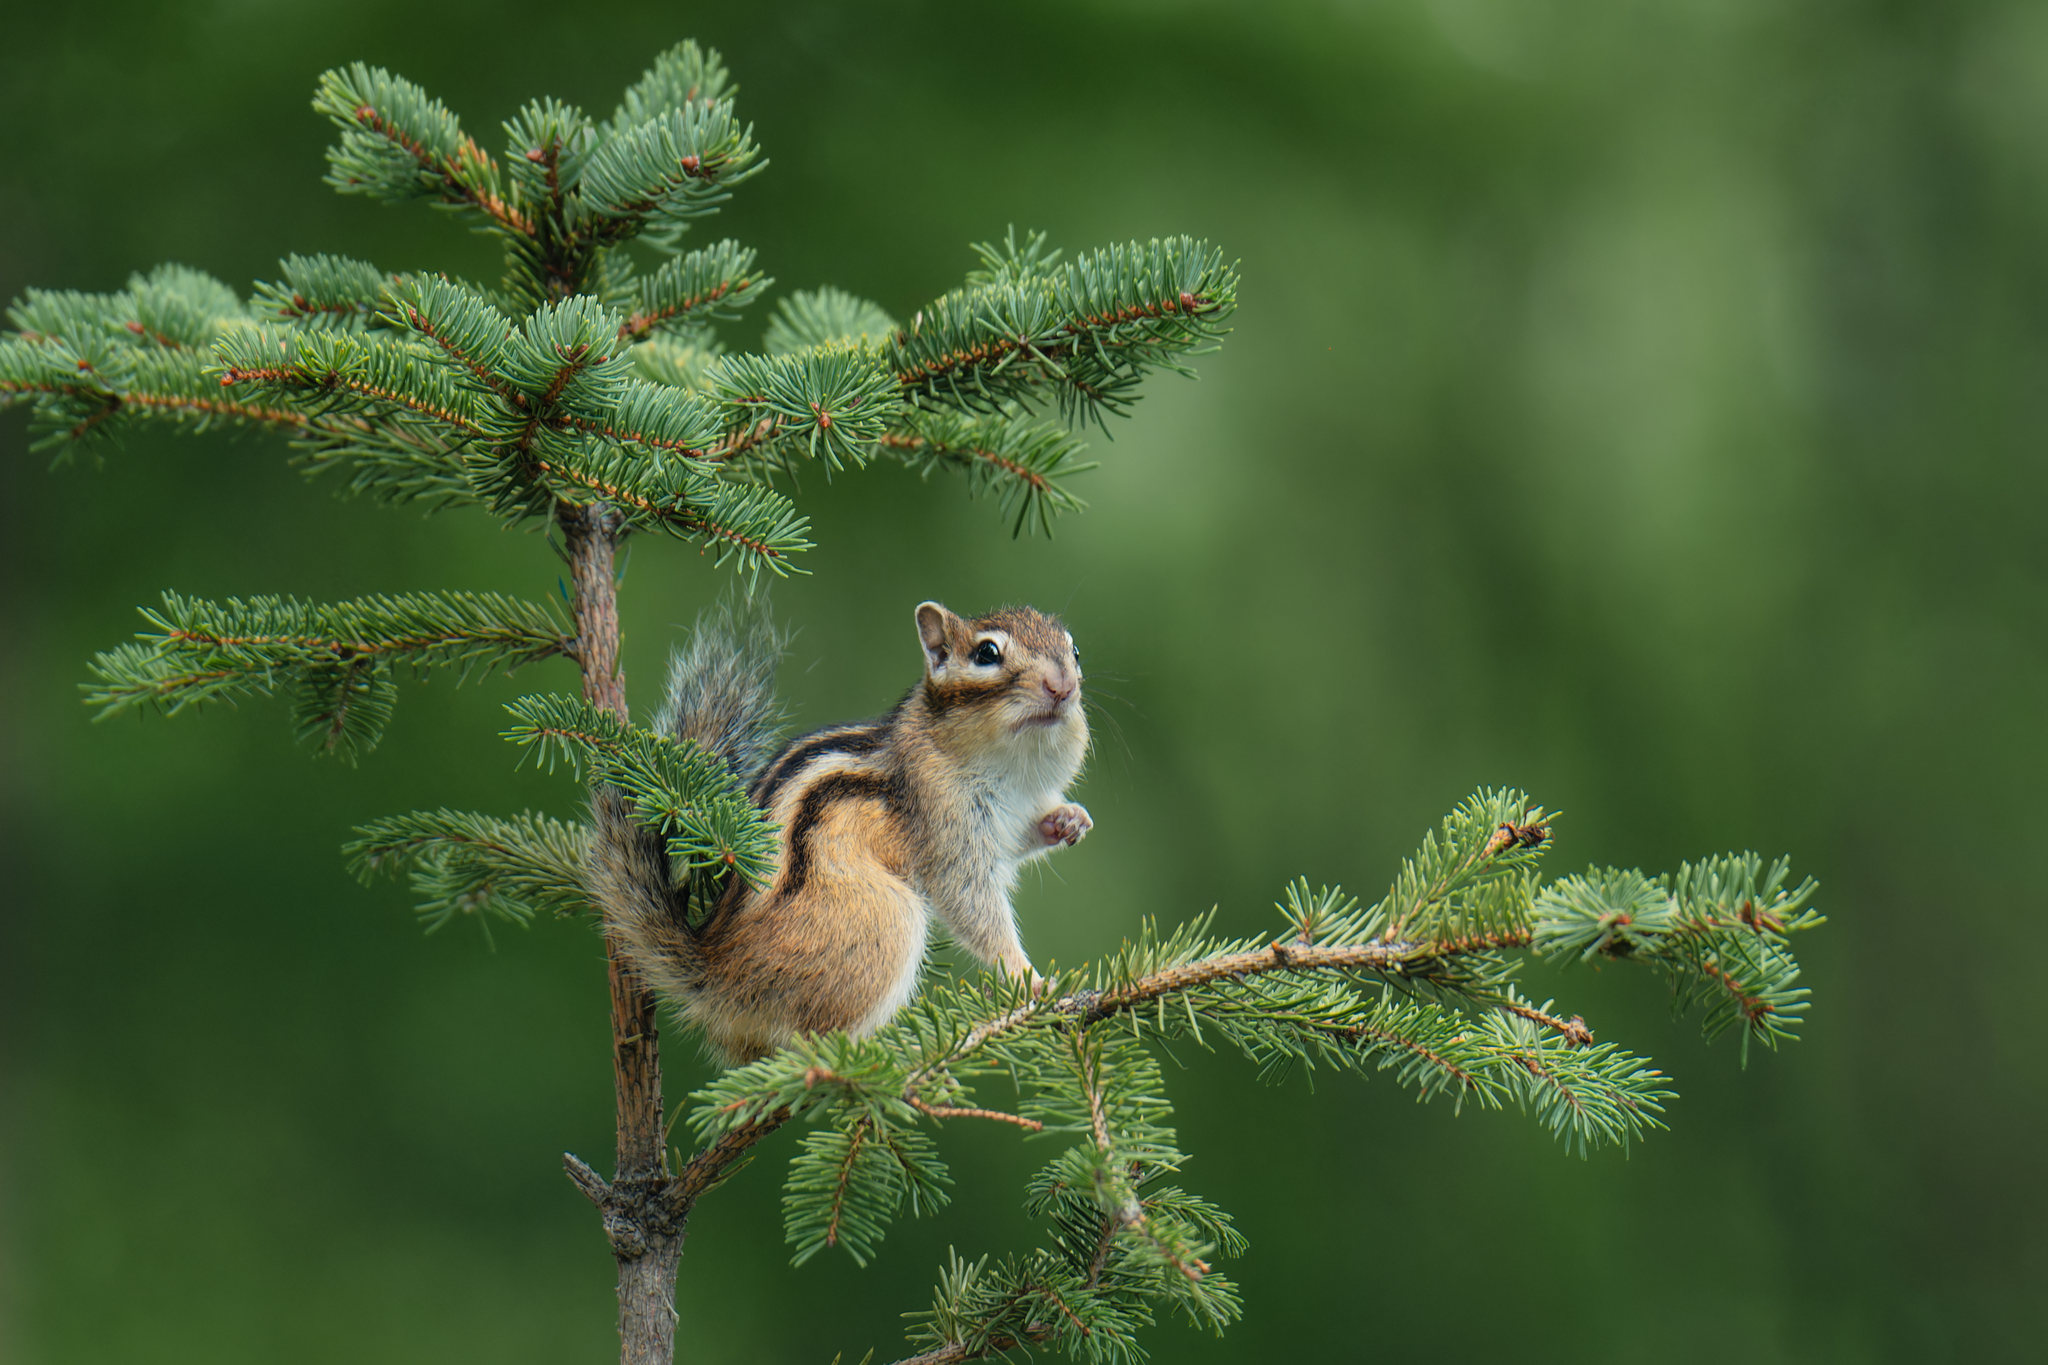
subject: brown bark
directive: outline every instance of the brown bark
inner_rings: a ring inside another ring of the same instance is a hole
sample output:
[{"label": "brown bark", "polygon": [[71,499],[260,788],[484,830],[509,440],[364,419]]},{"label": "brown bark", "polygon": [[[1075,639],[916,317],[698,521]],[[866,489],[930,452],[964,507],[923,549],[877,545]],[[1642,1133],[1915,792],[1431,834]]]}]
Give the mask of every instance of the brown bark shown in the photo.
[{"label": "brown bark", "polygon": [[[616,1167],[609,1183],[570,1157],[570,1176],[599,1207],[618,1268],[618,1307],[622,1365],[671,1365],[676,1318],[672,1307],[688,1209],[673,1207],[670,1187],[675,1183],[666,1162],[656,1001],[630,972],[609,934],[606,943],[617,1126]],[[617,521],[604,506],[561,506],[557,517],[571,574],[574,617],[585,699],[623,722],[629,720],[619,655],[620,635],[615,576]]]}]

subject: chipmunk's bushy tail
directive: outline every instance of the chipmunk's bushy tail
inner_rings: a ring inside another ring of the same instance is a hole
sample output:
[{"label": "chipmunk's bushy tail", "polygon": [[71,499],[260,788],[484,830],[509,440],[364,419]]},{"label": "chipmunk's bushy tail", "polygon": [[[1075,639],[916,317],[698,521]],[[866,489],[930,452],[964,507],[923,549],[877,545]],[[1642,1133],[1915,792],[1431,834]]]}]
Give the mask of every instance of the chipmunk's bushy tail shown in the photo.
[{"label": "chipmunk's bushy tail", "polygon": [[700,616],[688,640],[672,652],[667,697],[656,719],[655,730],[679,742],[693,742],[718,755],[744,787],[749,787],[778,746],[784,713],[774,694],[774,674],[787,646],[787,636],[773,625],[766,612],[765,599],[736,604],[730,598]]},{"label": "chipmunk's bushy tail", "polygon": [[[587,868],[592,893],[602,907],[607,932],[615,937],[637,976],[668,1003],[689,1014],[704,985],[704,949],[697,928],[710,908],[705,897],[717,889],[710,880],[678,876],[661,835],[636,821],[622,792],[606,786],[593,794],[593,830]],[[687,641],[672,653],[667,698],[656,718],[655,731],[680,743],[694,744],[717,756],[746,789],[776,750],[782,711],[774,696],[774,675],[787,640],[770,622],[764,602],[736,604],[729,599],[701,615]]]}]

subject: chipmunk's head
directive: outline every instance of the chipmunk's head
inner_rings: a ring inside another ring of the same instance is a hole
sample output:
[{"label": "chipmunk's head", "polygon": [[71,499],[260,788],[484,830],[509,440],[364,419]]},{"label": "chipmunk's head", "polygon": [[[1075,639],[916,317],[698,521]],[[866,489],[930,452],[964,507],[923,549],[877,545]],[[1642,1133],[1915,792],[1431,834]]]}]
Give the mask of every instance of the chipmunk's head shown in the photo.
[{"label": "chipmunk's head", "polygon": [[916,622],[926,661],[924,693],[931,715],[958,739],[993,744],[1023,743],[1030,747],[1086,747],[1087,729],[1082,707],[1080,657],[1069,632],[1054,618],[1029,607],[1006,607],[970,621],[929,600],[916,609]]}]

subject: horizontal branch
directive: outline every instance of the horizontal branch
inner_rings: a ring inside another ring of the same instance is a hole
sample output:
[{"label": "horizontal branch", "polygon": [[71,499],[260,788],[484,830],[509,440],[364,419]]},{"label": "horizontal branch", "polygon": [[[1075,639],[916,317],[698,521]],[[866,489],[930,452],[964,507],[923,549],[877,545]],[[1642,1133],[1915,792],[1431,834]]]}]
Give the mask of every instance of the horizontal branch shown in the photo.
[{"label": "horizontal branch", "polygon": [[170,714],[207,701],[290,691],[300,737],[349,758],[376,745],[395,701],[394,666],[455,668],[463,675],[575,652],[575,644],[551,608],[495,594],[429,593],[377,596],[329,604],[272,596],[212,602],[165,593],[161,608],[142,611],[152,630],[93,658],[85,698],[105,715],[148,704]]},{"label": "horizontal branch", "polygon": [[10,339],[0,342],[0,404],[34,402],[37,422],[48,434],[38,444],[43,447],[76,443],[105,433],[117,420],[159,418],[205,426],[217,420],[307,433],[321,429],[317,415],[219,395],[219,386],[202,378],[202,357],[187,351],[160,351],[153,357],[110,356],[104,365],[81,359],[62,370],[35,354],[33,344]]},{"label": "horizontal branch", "polygon": [[363,411],[372,418],[400,413],[440,423],[458,439],[478,438],[484,430],[476,416],[458,409],[466,395],[449,382],[443,370],[426,362],[414,343],[294,328],[279,332],[245,330],[223,341],[219,349],[219,384],[223,389],[243,385],[268,389],[332,409],[338,406]]},{"label": "horizontal branch", "polygon": [[927,476],[943,467],[965,472],[971,496],[997,495],[1003,516],[1012,522],[1012,534],[1021,534],[1027,526],[1050,536],[1055,514],[1081,510],[1086,504],[1065,486],[1064,479],[1096,469],[1096,463],[1082,459],[1084,444],[1067,428],[1007,412],[971,415],[942,409],[910,409],[904,426],[883,435],[880,448]]},{"label": "horizontal branch", "polygon": [[459,916],[491,916],[522,925],[541,912],[570,917],[588,912],[592,906],[584,878],[586,827],[528,813],[510,819],[444,809],[389,817],[356,827],[357,838],[344,848],[351,869],[366,885],[379,874],[409,870],[420,918],[430,933]]},{"label": "horizontal branch", "polygon": [[1096,416],[1127,407],[1144,372],[1156,368],[1184,370],[1184,359],[1215,343],[1235,305],[1237,271],[1214,246],[1185,237],[1101,248],[1060,266],[1037,239],[1008,258],[981,247],[988,268],[915,314],[909,326],[893,335],[883,353],[910,402],[987,412],[1011,403],[1036,404],[1050,395],[1062,410]]},{"label": "horizontal branch", "polygon": [[754,251],[728,239],[671,260],[652,274],[637,279],[633,307],[617,331],[622,341],[641,341],[660,331],[695,326],[709,319],[737,317],[740,309],[760,298],[771,281],[756,268]]},{"label": "horizontal branch", "polygon": [[1158,972],[1113,991],[1063,997],[1054,1007],[1075,1009],[1085,1021],[1096,1021],[1183,992],[1224,981],[1236,982],[1273,972],[1311,972],[1327,970],[1365,970],[1392,974],[1412,965],[1466,953],[1527,945],[1525,935],[1477,936],[1451,947],[1434,943],[1403,942],[1332,946],[1274,943],[1263,949],[1225,954]]},{"label": "horizontal branch", "polygon": [[910,1104],[921,1112],[934,1119],[967,1118],[979,1118],[1011,1124],[1030,1132],[1041,1132],[1045,1126],[1042,1122],[1006,1112],[985,1108],[933,1105],[913,1095],[907,1098]]}]

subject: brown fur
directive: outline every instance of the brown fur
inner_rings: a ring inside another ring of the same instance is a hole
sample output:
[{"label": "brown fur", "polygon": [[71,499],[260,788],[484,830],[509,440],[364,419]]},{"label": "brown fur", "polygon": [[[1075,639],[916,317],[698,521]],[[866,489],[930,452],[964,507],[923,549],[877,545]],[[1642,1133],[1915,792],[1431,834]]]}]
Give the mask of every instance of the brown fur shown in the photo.
[{"label": "brown fur", "polygon": [[[734,1062],[758,1057],[805,1034],[844,1029],[864,1033],[884,1025],[913,994],[932,917],[981,960],[1022,976],[1034,976],[1017,936],[1009,901],[1018,863],[1086,833],[1088,816],[1060,796],[1084,757],[1088,734],[1080,705],[1080,676],[1067,634],[1056,620],[1028,608],[1007,608],[969,622],[929,602],[916,615],[927,664],[925,677],[887,716],[864,725],[835,726],[796,739],[762,767],[751,792],[781,831],[776,875],[760,892],[735,884],[695,927],[670,877],[659,841],[631,823],[617,794],[599,796],[592,882],[636,972],[704,1031],[711,1047]],[[757,675],[727,658],[735,642],[707,637],[703,626],[683,656],[710,675],[749,679]],[[703,690],[719,732],[747,732],[746,717],[733,714],[733,688]],[[992,667],[970,662],[980,640],[998,639],[1004,657]],[[686,711],[665,719],[680,734],[702,733]]]}]

